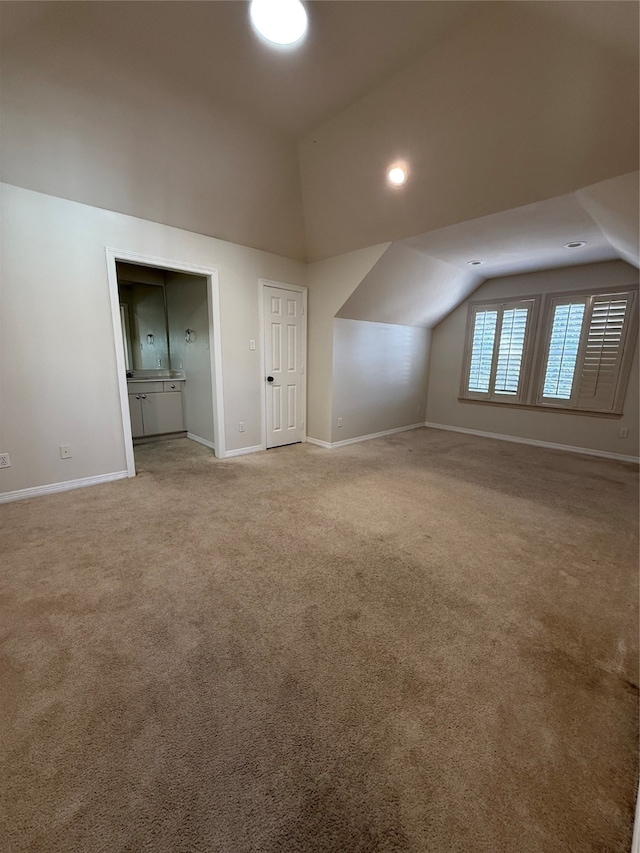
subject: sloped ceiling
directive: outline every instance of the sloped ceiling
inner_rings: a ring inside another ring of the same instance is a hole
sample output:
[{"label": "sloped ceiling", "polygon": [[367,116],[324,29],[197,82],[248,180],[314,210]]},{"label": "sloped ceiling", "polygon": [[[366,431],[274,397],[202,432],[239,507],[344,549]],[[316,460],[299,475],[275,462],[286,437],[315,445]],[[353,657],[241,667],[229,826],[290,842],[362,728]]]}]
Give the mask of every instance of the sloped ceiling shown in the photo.
[{"label": "sloped ceiling", "polygon": [[[343,318],[428,327],[433,327],[464,300],[486,279],[547,269],[621,259],[639,268],[638,233],[638,171],[591,186],[571,194],[495,214],[392,243],[346,301],[336,316]],[[586,246],[574,249],[565,248],[565,243],[585,240]],[[483,260],[482,266],[468,266],[469,260]]]},{"label": "sloped ceiling", "polygon": [[458,304],[485,279],[481,276],[461,269],[402,243],[392,243],[342,307],[336,317],[404,325],[432,327]]},{"label": "sloped ceiling", "polygon": [[[15,59],[14,77],[28,80],[27,95],[19,86],[3,123],[13,143],[2,152],[8,182],[306,260],[325,258],[396,239],[383,266],[369,274],[382,295],[381,275],[393,275],[393,258],[420,280],[442,281],[447,263],[462,293],[477,280],[463,265],[468,254],[485,253],[493,259],[481,272],[500,276],[516,261],[552,266],[551,247],[542,237],[529,247],[498,245],[480,225],[489,213],[558,195],[637,167],[637,3],[614,0],[549,0],[512,2],[431,0],[362,2],[305,0],[310,16],[309,34],[299,50],[275,52],[256,38],[249,24],[247,2],[5,2],[0,2],[2,54]],[[586,260],[612,248],[627,260],[637,251],[637,236],[629,225],[631,198],[609,189],[583,195],[539,211],[564,233],[572,225],[590,236]],[[383,178],[390,156],[406,156],[411,162],[411,180],[401,194],[389,191]],[[379,316],[406,318],[417,303],[408,294],[406,306],[380,304]],[[421,324],[433,324],[447,304],[440,283],[433,313],[415,315]],[[373,310],[363,289],[342,310],[364,315]],[[536,206],[516,218],[533,239]],[[270,125],[269,146],[253,138],[264,124]],[[56,101],[41,82],[55,77]],[[431,234],[405,241],[405,236],[429,229]],[[229,107],[229,115],[215,112],[218,103]],[[304,137],[297,159],[293,143]],[[183,106],[193,106],[194,125]],[[257,199],[244,190],[258,186]],[[504,50],[502,61],[492,39]]]},{"label": "sloped ceiling", "polygon": [[59,47],[59,62],[72,61],[79,74],[101,58],[120,66],[128,74],[149,74],[185,91],[198,92],[205,101],[228,107],[297,139],[369,90],[398,69],[501,4],[493,2],[434,0],[427,2],[346,2],[342,0],[306,0],[310,26],[304,42],[297,50],[275,49],[256,37],[249,20],[248,2],[169,2],[154,0],[147,2],[28,2],[5,0],[0,5],[2,21],[1,44],[4,50],[15,49],[20,41],[27,50],[38,50],[37,39],[44,36],[48,50],[54,41]]},{"label": "sloped ceiling", "polygon": [[448,40],[455,33],[483,19],[490,20],[510,5],[535,13],[556,28],[567,23],[620,55],[637,56],[637,3],[594,0],[519,2],[511,4],[492,0],[419,0],[360,2],[345,0],[305,0],[310,22],[308,34],[300,50],[275,51],[256,38],[249,23],[248,2],[158,2],[59,2],[55,0],[4,0],[0,5],[1,22],[0,41],[3,50],[14,49],[22,42],[27,47],[42,36],[60,46],[60,61],[72,56],[78,73],[100,55],[134,73],[143,71],[191,90],[195,89],[216,103],[226,103],[247,115],[270,124],[297,139],[375,87],[399,69]]},{"label": "sloped ceiling", "polygon": [[625,175],[592,186],[579,191],[576,194],[584,208],[598,225],[606,238],[622,259],[637,267],[640,250],[640,231],[638,225],[639,195],[637,178]]}]

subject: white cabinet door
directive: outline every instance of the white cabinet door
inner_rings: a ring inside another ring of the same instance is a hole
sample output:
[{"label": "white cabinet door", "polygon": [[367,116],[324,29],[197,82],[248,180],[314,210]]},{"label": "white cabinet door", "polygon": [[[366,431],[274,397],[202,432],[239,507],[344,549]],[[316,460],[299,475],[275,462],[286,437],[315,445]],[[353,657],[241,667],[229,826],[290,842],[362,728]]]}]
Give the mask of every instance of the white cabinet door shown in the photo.
[{"label": "white cabinet door", "polygon": [[145,435],[151,435],[183,431],[184,427],[181,393],[167,392],[145,394],[141,401]]},{"label": "white cabinet door", "polygon": [[144,435],[142,408],[142,400],[140,399],[140,395],[129,394],[128,396],[131,425],[133,438],[140,437]]}]

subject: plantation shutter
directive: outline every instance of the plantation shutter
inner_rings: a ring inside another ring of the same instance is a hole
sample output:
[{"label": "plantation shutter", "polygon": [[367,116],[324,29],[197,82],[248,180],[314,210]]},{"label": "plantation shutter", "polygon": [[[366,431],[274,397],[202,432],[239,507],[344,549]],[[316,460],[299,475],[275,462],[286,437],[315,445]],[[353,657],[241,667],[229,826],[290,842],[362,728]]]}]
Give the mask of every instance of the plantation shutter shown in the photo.
[{"label": "plantation shutter", "polygon": [[494,387],[495,394],[500,395],[517,396],[520,388],[520,377],[524,351],[525,338],[530,307],[522,307],[504,308],[503,312],[497,359]]},{"label": "plantation shutter", "polygon": [[584,316],[587,305],[587,297],[566,302],[558,301],[553,311],[544,376],[542,399],[561,401],[570,401],[574,394],[574,382],[582,332]]},{"label": "plantation shutter", "polygon": [[469,398],[518,402],[522,394],[522,376],[529,338],[529,329],[534,299],[471,306],[470,339],[466,375],[462,395]]},{"label": "plantation shutter", "polygon": [[599,411],[611,411],[614,407],[617,387],[627,331],[633,303],[633,293],[619,293],[592,297],[589,324],[580,365],[576,375],[577,386],[575,404],[577,408]]},{"label": "plantation shutter", "polygon": [[473,394],[482,394],[487,395],[489,393],[499,306],[489,306],[474,311],[471,351],[467,385],[467,391]]}]

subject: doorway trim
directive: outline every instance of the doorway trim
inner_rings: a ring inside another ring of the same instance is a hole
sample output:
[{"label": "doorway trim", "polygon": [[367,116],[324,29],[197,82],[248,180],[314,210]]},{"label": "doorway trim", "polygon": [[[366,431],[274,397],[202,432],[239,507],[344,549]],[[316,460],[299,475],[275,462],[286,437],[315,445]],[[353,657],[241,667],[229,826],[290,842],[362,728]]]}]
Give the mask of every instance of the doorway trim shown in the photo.
[{"label": "doorway trim", "polygon": [[274,287],[281,289],[293,291],[302,294],[304,322],[302,326],[303,334],[302,346],[303,350],[303,372],[304,380],[302,388],[303,399],[302,404],[303,413],[302,434],[301,442],[307,442],[306,424],[307,406],[307,305],[308,287],[261,278],[258,283],[259,330],[258,341],[260,361],[260,397],[261,419],[261,442],[262,450],[267,450],[266,394],[266,387],[264,343],[264,292],[266,287]]},{"label": "doorway trim", "polygon": [[136,473],[129,410],[124,349],[121,328],[116,261],[120,261],[167,269],[177,272],[196,274],[207,278],[207,292],[212,389],[214,428],[215,457],[226,458],[222,362],[219,284],[218,269],[181,261],[112,248],[105,246],[114,341],[127,472],[128,477],[134,477]]}]

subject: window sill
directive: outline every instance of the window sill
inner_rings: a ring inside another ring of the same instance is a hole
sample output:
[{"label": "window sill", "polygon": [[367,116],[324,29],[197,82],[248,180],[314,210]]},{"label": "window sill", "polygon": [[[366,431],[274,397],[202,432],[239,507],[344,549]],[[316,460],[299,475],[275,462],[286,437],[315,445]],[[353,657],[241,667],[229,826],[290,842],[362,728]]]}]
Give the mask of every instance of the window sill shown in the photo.
[{"label": "window sill", "polygon": [[624,413],[620,412],[600,412],[567,408],[563,408],[558,406],[544,406],[510,402],[506,402],[458,397],[458,401],[462,403],[503,408],[512,408],[543,412],[552,412],[563,414],[612,419],[620,419]]}]

